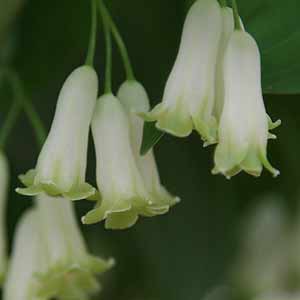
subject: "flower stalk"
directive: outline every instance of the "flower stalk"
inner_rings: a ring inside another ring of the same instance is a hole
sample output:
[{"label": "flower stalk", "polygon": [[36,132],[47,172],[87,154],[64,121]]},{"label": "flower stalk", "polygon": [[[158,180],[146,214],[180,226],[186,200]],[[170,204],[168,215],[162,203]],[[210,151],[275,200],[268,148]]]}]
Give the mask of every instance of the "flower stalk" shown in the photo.
[{"label": "flower stalk", "polygon": [[96,1],[98,0],[91,0],[91,29],[89,42],[89,46],[87,55],[86,62],[85,64],[92,67],[94,64],[94,59],[96,46],[97,26],[97,6]]},{"label": "flower stalk", "polygon": [[240,17],[238,9],[237,0],[232,0],[233,15],[234,17],[235,30],[242,30],[242,26],[241,24]]},{"label": "flower stalk", "polygon": [[106,53],[106,57],[105,78],[105,82],[104,93],[109,95],[112,91],[112,48],[111,33],[109,25],[107,16],[102,8],[103,3],[100,0],[100,11],[102,16],[102,20],[104,31],[105,43]]},{"label": "flower stalk", "polygon": [[127,78],[127,80],[134,80],[135,78],[134,72],[132,66],[129,56],[128,51],[121,35],[115,23],[110,14],[103,1],[104,0],[99,0],[99,10],[102,16],[102,18],[105,18],[108,23],[108,24],[113,35],[120,52],[123,62]]}]

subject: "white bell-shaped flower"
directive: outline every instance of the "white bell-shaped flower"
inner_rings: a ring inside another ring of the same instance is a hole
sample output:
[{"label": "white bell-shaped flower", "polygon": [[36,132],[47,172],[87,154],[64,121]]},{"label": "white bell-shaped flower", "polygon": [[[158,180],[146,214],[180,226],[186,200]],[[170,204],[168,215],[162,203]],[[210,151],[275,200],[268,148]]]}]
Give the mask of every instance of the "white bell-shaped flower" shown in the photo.
[{"label": "white bell-shaped flower", "polygon": [[8,163],[6,157],[2,151],[0,151],[0,284],[2,284],[6,272],[7,264],[7,254],[6,225],[6,218],[5,220],[6,212],[6,207],[8,187],[9,176],[9,172]]},{"label": "white bell-shaped flower", "polygon": [[267,158],[267,144],[268,138],[275,138],[275,136],[270,134],[269,130],[274,128],[280,125],[280,120],[273,124],[266,112],[262,96],[261,79],[260,55],[258,47],[254,39],[247,33],[239,29],[232,34],[226,49],[224,61],[224,87],[225,91],[224,104],[219,126],[219,142],[216,149],[215,156],[215,167],[212,173],[221,173],[229,178],[243,170],[252,175],[257,176],[261,175],[263,165],[276,177],[280,172],[272,167]]},{"label": "white bell-shaped flower", "polygon": [[77,300],[88,299],[94,293],[99,291],[100,286],[96,276],[109,269],[114,264],[113,260],[106,261],[88,254],[75,219],[73,210],[72,203],[65,199],[53,198],[42,194],[37,201],[37,206],[25,213],[18,224],[14,241],[12,257],[7,278],[4,287],[4,300],[45,300],[58,299],[65,300],[70,299]]},{"label": "white bell-shaped flower", "polygon": [[143,137],[143,120],[137,116],[137,113],[145,113],[149,111],[150,105],[148,96],[143,86],[136,81],[126,81],[121,85],[117,96],[123,105],[128,114],[130,122],[130,135],[132,148],[137,164],[137,165],[145,183],[147,190],[151,195],[153,200],[153,206],[157,206],[157,209],[163,211],[168,211],[170,207],[179,202],[179,197],[174,197],[162,186],[153,151],[151,150],[144,156],[139,155]]},{"label": "white bell-shaped flower", "polygon": [[36,209],[32,209],[23,215],[17,226],[13,245],[13,249],[8,271],[3,290],[3,300],[37,300],[42,299],[36,297],[36,291],[37,279],[35,276],[36,272],[45,269],[44,250],[43,245],[41,244],[38,218]]},{"label": "white bell-shaped flower", "polygon": [[91,295],[99,291],[100,287],[97,276],[111,268],[114,263],[113,259],[106,260],[93,256],[89,254],[75,218],[73,203],[63,198],[54,198],[41,193],[36,200],[38,215],[38,224],[41,234],[40,243],[44,245],[46,256],[46,269],[37,271],[38,285],[36,289],[39,299],[52,299],[57,297],[59,299],[72,299],[76,300],[87,299]]},{"label": "white bell-shaped flower", "polygon": [[101,195],[101,199],[96,205],[95,209],[87,213],[82,219],[83,224],[91,224],[105,220],[105,227],[108,229],[122,229],[130,227],[136,223],[139,215],[150,216],[166,212],[158,209],[148,191],[138,168],[131,144],[130,135],[130,127],[128,115],[119,100],[111,94],[106,94],[98,99],[92,123],[92,131],[96,150],[97,162],[97,182]]},{"label": "white bell-shaped flower", "polygon": [[26,188],[18,188],[17,192],[21,194],[30,196],[45,192],[52,196],[56,196],[61,195],[72,200],[77,200],[86,198],[95,194],[96,190],[85,181],[87,158],[88,139],[90,124],[98,93],[98,78],[94,69],[88,66],[82,66],[73,71],[64,84],[58,99],[55,115],[50,132],[41,152],[35,169],[30,171],[25,175],[21,175],[20,178]]},{"label": "white bell-shaped flower", "polygon": [[184,25],[181,42],[177,58],[166,85],[163,97],[162,103],[158,104],[151,112],[143,115],[146,121],[157,121],[156,126],[160,129],[176,136],[183,137],[188,136],[195,128],[199,133],[207,144],[211,144],[216,142],[217,124],[213,115],[215,92],[215,75],[219,41],[221,36],[222,26],[222,18],[220,5],[217,0],[197,0],[192,6],[188,14]]}]

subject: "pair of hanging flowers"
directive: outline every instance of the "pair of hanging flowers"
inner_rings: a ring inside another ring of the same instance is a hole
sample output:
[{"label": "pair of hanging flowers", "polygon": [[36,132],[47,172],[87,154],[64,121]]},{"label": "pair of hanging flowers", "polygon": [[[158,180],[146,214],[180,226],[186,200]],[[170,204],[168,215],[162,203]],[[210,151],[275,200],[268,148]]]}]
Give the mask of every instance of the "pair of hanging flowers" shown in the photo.
[{"label": "pair of hanging flowers", "polygon": [[[76,69],[67,79],[60,93],[54,119],[48,136],[40,154],[35,169],[30,171],[25,175],[19,177],[26,187],[17,189],[18,193],[29,196],[45,193],[52,196],[62,196],[71,200],[89,199],[97,201],[96,207],[82,218],[83,223],[90,224],[105,220],[106,228],[121,229],[131,226],[136,223],[139,215],[148,216],[153,216],[166,213],[172,205],[178,202],[178,198],[171,196],[161,184],[152,152],[143,157],[139,153],[139,147],[142,137],[143,122],[132,112],[147,109],[149,105],[148,97],[143,87],[137,81],[128,81],[123,84],[116,98],[112,93],[106,93],[97,100],[98,88],[98,78],[94,69],[89,66],[83,66]],[[98,191],[85,181],[87,159],[88,137],[91,124],[97,159],[96,168]]]},{"label": "pair of hanging flowers", "polygon": [[178,55],[166,85],[162,102],[155,107],[152,111],[143,115],[146,121],[155,121],[157,128],[178,137],[186,137],[195,129],[201,136],[206,146],[217,143],[214,160],[215,166],[213,170],[214,174],[220,173],[229,178],[243,170],[251,175],[259,176],[264,165],[275,177],[280,173],[271,166],[267,158],[267,142],[269,138],[277,138],[268,131],[280,125],[280,121],[273,123],[266,112],[262,96],[260,56],[258,47],[253,37],[245,31],[237,11],[227,7],[221,7],[216,0],[197,0],[190,9],[185,22]]},{"label": "pair of hanging flowers", "polygon": [[[104,5],[101,0],[99,6],[104,25],[107,48],[107,63],[104,95],[98,98],[98,76],[91,61],[73,71],[66,80],[60,92],[51,128],[37,161],[35,169],[30,170],[19,178],[26,187],[15,190],[20,194],[28,196],[34,196],[45,193],[53,197],[63,197],[70,200],[76,200],[87,199],[95,202],[95,208],[82,217],[82,223],[91,224],[105,220],[105,227],[111,229],[125,229],[135,224],[140,216],[150,217],[167,213],[171,207],[180,200],[176,197],[172,196],[161,184],[154,156],[151,150],[146,156],[141,156],[139,150],[143,134],[143,121],[136,113],[146,113],[150,107],[148,96],[143,86],[134,79],[132,69],[127,74],[127,80],[120,88],[116,97],[111,90],[111,50],[110,31],[118,35],[120,42],[120,36]],[[88,142],[90,127],[92,132],[96,155],[96,173],[97,189],[85,181],[87,164]]]}]

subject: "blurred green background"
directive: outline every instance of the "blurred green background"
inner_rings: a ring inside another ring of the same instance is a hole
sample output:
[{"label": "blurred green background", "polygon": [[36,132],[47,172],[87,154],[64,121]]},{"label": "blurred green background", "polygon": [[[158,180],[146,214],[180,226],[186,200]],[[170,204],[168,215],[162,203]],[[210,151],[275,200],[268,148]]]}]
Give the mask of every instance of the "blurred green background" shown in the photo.
[{"label": "blurred green background", "polygon": [[[247,30],[253,34],[261,47],[263,66],[263,84],[267,109],[271,117],[282,119],[283,124],[276,132],[279,140],[270,142],[269,151],[270,160],[281,172],[281,176],[275,180],[266,172],[258,179],[242,174],[229,181],[220,176],[212,176],[210,172],[213,165],[213,146],[205,150],[198,135],[194,134],[186,139],[177,139],[166,135],[155,150],[163,183],[175,194],[182,198],[182,202],[164,216],[148,219],[141,219],[133,229],[120,232],[105,231],[102,224],[82,228],[93,252],[106,256],[115,256],[118,265],[102,278],[104,291],[98,299],[123,300],[191,300],[200,299],[214,286],[227,281],[230,268],[238,250],[238,230],[243,217],[264,195],[276,194],[281,195],[292,213],[298,203],[300,154],[299,130],[300,126],[299,102],[300,86],[300,37],[299,22],[300,2],[296,0],[239,0],[240,12]],[[54,0],[50,1],[28,0],[0,0],[0,51],[1,63],[13,67],[20,75],[31,98],[48,129],[51,123],[59,90],[64,80],[73,69],[84,62],[87,46],[90,23],[90,9],[88,0]],[[145,85],[154,105],[161,99],[164,85],[176,56],[185,14],[192,1],[176,0],[111,0],[106,1],[126,41],[137,77]],[[26,118],[22,115],[9,140],[6,151],[11,165],[12,179],[8,210],[9,236],[11,241],[18,216],[32,203],[12,191],[18,184],[17,175],[32,167],[38,155],[38,150],[32,130]],[[120,58],[116,49],[114,53],[113,84],[115,91],[125,78]],[[103,37],[99,30],[97,58],[97,71],[103,84],[105,58]],[[5,86],[1,90],[0,122],[4,119],[13,98]],[[94,181],[95,158],[91,144],[89,160],[89,177]],[[90,205],[83,202],[77,204],[79,216],[88,210]]]}]

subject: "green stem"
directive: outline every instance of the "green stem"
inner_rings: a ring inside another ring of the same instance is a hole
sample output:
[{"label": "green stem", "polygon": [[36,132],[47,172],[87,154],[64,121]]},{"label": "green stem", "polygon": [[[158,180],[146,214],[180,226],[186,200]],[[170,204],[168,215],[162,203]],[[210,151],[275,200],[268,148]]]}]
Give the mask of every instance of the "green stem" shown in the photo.
[{"label": "green stem", "polygon": [[2,74],[5,79],[6,77],[11,86],[15,99],[4,125],[1,131],[0,136],[0,146],[4,147],[7,138],[13,127],[22,108],[22,106],[35,132],[35,135],[39,146],[42,146],[46,138],[46,131],[39,116],[30,100],[26,97],[24,88],[21,80],[15,72],[9,69],[4,70]]},{"label": "green stem", "polygon": [[97,9],[96,0],[91,0],[91,29],[90,33],[89,46],[88,50],[85,64],[90,66],[93,67],[94,63],[95,51],[96,45],[97,25]]},{"label": "green stem", "polygon": [[104,5],[103,0],[99,0],[99,6],[101,14],[106,17],[112,33],[120,52],[123,62],[126,74],[127,80],[135,80],[134,72],[132,66],[129,56],[128,51],[120,33],[106,6]]},{"label": "green stem", "polygon": [[227,0],[219,0],[220,2],[221,7],[226,7],[227,5]]},{"label": "green stem", "polygon": [[4,148],[8,138],[14,126],[21,111],[22,107],[22,95],[19,83],[16,79],[17,78],[12,78],[11,83],[14,94],[14,100],[12,104],[8,114],[1,129],[0,134],[0,148],[2,149]]},{"label": "green stem", "polygon": [[[105,78],[105,85],[104,92],[107,93],[112,93],[112,48],[111,33],[108,22],[107,16],[104,14],[102,14],[102,19],[104,31],[106,48],[106,59]],[[100,8],[102,4],[102,0],[100,6]],[[103,11],[101,8],[101,12]]]},{"label": "green stem", "polygon": [[46,131],[40,117],[39,116],[32,103],[29,99],[24,96],[23,107],[26,114],[35,132],[35,135],[38,143],[40,147],[42,147],[45,141],[47,136]]},{"label": "green stem", "polygon": [[232,5],[234,17],[235,29],[236,30],[242,30],[241,24],[240,22],[240,18],[237,4],[236,0],[232,0]]}]

